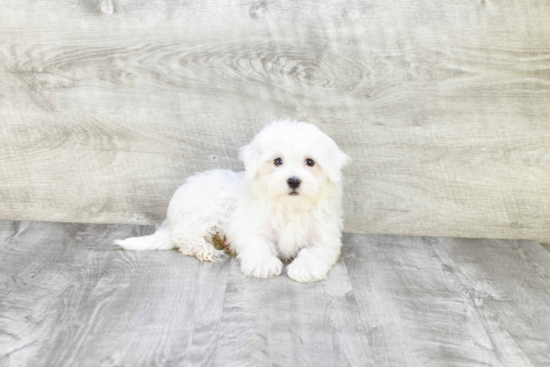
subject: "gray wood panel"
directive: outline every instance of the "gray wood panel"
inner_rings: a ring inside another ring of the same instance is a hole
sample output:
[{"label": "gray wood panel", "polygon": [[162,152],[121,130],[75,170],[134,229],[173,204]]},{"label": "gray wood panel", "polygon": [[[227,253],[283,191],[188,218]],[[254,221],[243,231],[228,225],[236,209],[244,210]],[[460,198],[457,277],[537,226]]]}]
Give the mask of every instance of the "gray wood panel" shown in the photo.
[{"label": "gray wood panel", "polygon": [[30,222],[2,222],[2,237],[5,238],[0,247],[0,365],[16,366],[47,365],[48,356],[57,350],[53,347],[65,339],[71,338],[70,320],[85,303],[115,254],[113,251],[106,251],[106,239],[112,236],[122,236],[136,233],[134,226],[111,227],[103,225],[61,224]]},{"label": "gray wood panel", "polygon": [[228,281],[215,358],[215,365],[220,366],[322,366],[374,366],[367,334],[360,317],[356,300],[346,269],[342,262],[337,263],[331,271],[327,281],[305,284],[291,281],[284,272],[282,276],[266,280],[247,277],[240,272],[240,267],[237,261],[233,261]]},{"label": "gray wood panel", "polygon": [[17,226],[18,232],[3,243],[0,254],[0,366],[87,366],[108,365],[156,366],[211,365],[222,307],[229,263],[200,263],[194,258],[182,256],[174,251],[147,252],[143,253],[122,251],[112,244],[113,239],[152,233],[153,227],[140,228],[126,225],[84,225],[25,222]]},{"label": "gray wood panel", "polygon": [[241,169],[236,152],[266,121],[287,117],[314,122],[333,137],[356,161],[346,169],[346,230],[351,232],[535,239],[550,243],[550,88],[550,5],[545,0],[477,1],[325,1],[212,2],[149,0],[56,1],[40,2],[27,0],[0,2],[0,218],[88,222],[160,223],[173,191],[193,172],[219,167]]},{"label": "gray wood panel", "polygon": [[374,358],[377,366],[416,366],[423,365],[440,366],[448,364],[455,366],[473,366],[500,365],[504,362],[498,358],[492,344],[491,338],[477,314],[469,296],[464,292],[460,283],[445,270],[426,240],[416,237],[357,236],[350,238],[350,245],[344,254],[345,263],[348,268],[365,324],[369,326],[369,341],[375,354]]},{"label": "gray wood panel", "polygon": [[380,366],[517,366],[541,366],[550,364],[550,331],[548,313],[550,302],[550,255],[538,243],[527,241],[510,241],[417,237],[350,235],[343,256],[365,324],[369,327],[369,342],[374,353],[375,365]]},{"label": "gray wood panel", "polygon": [[0,221],[0,366],[270,366],[463,366],[550,366],[550,254],[535,242],[345,234],[342,259],[331,271],[326,281],[310,284],[295,283],[284,274],[274,279],[264,280],[248,278],[241,274],[236,259],[215,263],[204,263],[175,251],[141,252],[123,252],[111,243],[114,238],[151,233],[155,228],[129,225],[106,225]]},{"label": "gray wood panel", "polygon": [[446,269],[456,275],[475,307],[485,328],[491,332],[494,348],[499,349],[501,359],[509,361],[509,365],[546,365],[550,363],[550,319],[546,316],[550,315],[550,268],[548,264],[550,260],[550,254],[536,243],[520,241],[516,242],[492,240],[492,241],[468,239],[428,238],[428,241]]}]

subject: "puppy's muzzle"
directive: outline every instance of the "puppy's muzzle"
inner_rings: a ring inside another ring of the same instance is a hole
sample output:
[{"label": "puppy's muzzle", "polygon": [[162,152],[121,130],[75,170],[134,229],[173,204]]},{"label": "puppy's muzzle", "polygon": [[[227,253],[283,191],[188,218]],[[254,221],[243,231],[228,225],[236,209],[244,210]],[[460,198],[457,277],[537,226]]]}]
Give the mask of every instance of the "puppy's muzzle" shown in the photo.
[{"label": "puppy's muzzle", "polygon": [[287,182],[292,191],[290,194],[291,195],[297,195],[296,189],[300,186],[301,180],[296,177],[292,177],[288,179]]}]

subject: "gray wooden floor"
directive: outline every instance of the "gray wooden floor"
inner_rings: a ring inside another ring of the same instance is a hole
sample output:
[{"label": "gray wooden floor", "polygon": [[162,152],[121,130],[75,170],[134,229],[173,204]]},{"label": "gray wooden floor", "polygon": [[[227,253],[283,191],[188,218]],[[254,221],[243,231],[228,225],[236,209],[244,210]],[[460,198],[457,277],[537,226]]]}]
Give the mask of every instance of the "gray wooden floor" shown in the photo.
[{"label": "gray wooden floor", "polygon": [[136,253],[121,251],[112,244],[113,239],[153,232],[153,228],[130,225],[111,225],[0,221],[0,366],[381,366],[550,366],[550,254],[534,241],[516,241],[345,234],[343,256],[324,282],[309,284],[294,283],[284,274],[275,279],[263,280],[248,278],[241,274],[237,262],[203,263],[174,251]]}]

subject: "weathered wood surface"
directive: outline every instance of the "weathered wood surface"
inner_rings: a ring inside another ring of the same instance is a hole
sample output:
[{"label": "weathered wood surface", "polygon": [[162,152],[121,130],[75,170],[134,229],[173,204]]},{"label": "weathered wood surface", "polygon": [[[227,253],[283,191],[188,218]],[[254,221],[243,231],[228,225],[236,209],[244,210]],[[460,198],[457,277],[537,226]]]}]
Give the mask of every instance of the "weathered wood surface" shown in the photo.
[{"label": "weathered wood surface", "polygon": [[118,366],[122,365],[141,366],[211,366],[222,308],[229,264],[201,264],[191,258],[164,251],[141,253],[123,251],[112,245],[112,239],[152,232],[153,228],[140,228],[128,225],[84,225],[26,222],[12,225],[15,231],[5,230],[4,234],[16,232],[1,244],[0,257],[0,366]]},{"label": "weathered wood surface", "polygon": [[264,280],[247,277],[241,273],[238,262],[233,260],[224,303],[224,312],[221,319],[220,334],[215,358],[216,366],[261,366],[266,365],[291,366],[373,366],[372,352],[368,343],[368,335],[360,318],[357,302],[344,265],[341,261],[331,270],[329,279],[324,282],[304,284],[291,281],[285,274],[274,279]]},{"label": "weathered wood surface", "polygon": [[527,241],[483,240],[427,237],[368,236],[349,235],[343,256],[365,324],[370,327],[369,340],[376,366],[417,366],[421,365],[440,366],[542,366],[550,363],[550,255],[538,243]]},{"label": "weathered wood surface", "polygon": [[26,0],[0,2],[0,218],[88,222],[160,223],[173,191],[192,173],[218,167],[240,169],[236,149],[248,141],[261,126],[273,119],[290,117],[317,123],[356,160],[346,170],[346,228],[348,232],[534,239],[550,243],[550,14],[550,4],[545,0],[475,1],[312,1],[226,1],[108,0],[92,1],[58,0],[43,2]]},{"label": "weathered wood surface", "polygon": [[[489,241],[466,239],[430,238],[428,240],[437,255],[443,262],[443,267],[455,274],[467,291],[486,328],[490,331],[493,347],[499,351],[499,357],[512,365],[548,365],[550,360],[550,317],[550,292],[538,290],[550,287],[550,267],[548,266],[549,254],[536,243],[528,242]],[[535,270],[531,275],[531,269]]]},{"label": "weathered wood surface", "polygon": [[112,244],[112,239],[151,232],[154,228],[128,225],[105,225],[0,221],[0,366],[336,366],[550,366],[550,254],[533,241],[486,240],[346,234],[341,260],[330,273],[327,281],[311,284],[294,283],[284,273],[276,279],[262,280],[244,277],[234,259],[221,263],[203,263],[174,251],[143,252],[139,253],[121,251]]}]

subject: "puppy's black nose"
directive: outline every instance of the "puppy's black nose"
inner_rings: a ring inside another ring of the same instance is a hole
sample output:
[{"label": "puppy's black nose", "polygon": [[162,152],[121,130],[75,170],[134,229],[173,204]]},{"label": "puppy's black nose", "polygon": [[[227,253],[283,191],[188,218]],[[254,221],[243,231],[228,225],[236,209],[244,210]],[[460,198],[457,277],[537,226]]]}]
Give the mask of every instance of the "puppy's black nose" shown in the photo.
[{"label": "puppy's black nose", "polygon": [[287,180],[288,185],[293,189],[294,189],[298,188],[301,182],[297,177],[292,177]]}]

